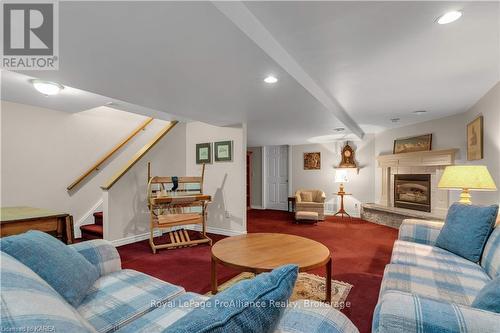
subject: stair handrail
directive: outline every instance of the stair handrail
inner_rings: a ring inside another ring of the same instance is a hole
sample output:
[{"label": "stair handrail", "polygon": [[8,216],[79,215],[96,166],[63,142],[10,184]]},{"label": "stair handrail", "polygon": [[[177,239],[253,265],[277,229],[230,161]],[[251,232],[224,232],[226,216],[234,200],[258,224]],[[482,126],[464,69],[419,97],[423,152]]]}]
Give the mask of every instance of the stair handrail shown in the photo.
[{"label": "stair handrail", "polygon": [[132,132],[128,136],[123,139],[102,157],[89,168],[80,176],[73,182],[67,187],[67,191],[70,191],[83,181],[86,178],[95,171],[99,170],[99,167],[105,162],[116,152],[125,145],[142,130],[153,121],[153,118],[148,118],[139,126]]},{"label": "stair handrail", "polygon": [[103,185],[102,184],[101,189],[105,190],[109,190],[119,179],[139,161],[146,153],[168,133],[171,129],[177,125],[178,121],[172,121],[164,127],[154,138],[140,149],[130,160]]}]

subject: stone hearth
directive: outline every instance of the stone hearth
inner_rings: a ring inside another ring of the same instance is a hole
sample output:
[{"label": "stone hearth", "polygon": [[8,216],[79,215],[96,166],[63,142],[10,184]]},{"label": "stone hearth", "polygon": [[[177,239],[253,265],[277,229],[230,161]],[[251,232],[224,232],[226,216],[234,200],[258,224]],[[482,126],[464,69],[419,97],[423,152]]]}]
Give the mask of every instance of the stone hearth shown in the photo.
[{"label": "stone hearth", "polygon": [[404,219],[412,218],[417,219],[433,220],[438,221],[443,221],[445,216],[436,214],[402,208],[390,207],[372,203],[365,204],[362,204],[361,214],[361,218],[367,221],[392,227],[398,229]]}]

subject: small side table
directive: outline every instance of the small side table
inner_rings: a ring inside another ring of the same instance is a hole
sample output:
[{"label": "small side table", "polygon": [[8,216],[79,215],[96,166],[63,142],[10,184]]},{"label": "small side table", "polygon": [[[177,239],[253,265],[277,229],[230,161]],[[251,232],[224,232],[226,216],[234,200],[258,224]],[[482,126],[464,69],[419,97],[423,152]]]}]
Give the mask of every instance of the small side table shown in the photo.
[{"label": "small side table", "polygon": [[296,197],[294,196],[289,196],[288,199],[288,208],[287,206],[288,212],[294,212],[295,210]]},{"label": "small side table", "polygon": [[339,210],[334,215],[334,216],[341,215],[342,219],[343,218],[345,214],[347,216],[350,218],[352,217],[345,211],[344,206],[344,196],[348,195],[352,195],[351,193],[339,192],[336,193],[339,197],[340,195],[341,206]]}]

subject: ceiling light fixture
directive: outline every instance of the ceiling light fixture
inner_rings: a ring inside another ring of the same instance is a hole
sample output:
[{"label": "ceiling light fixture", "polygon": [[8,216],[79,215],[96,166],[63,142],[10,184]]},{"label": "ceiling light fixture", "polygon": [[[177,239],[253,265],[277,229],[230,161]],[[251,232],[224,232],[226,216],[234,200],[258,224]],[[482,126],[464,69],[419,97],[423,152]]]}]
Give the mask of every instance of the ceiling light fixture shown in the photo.
[{"label": "ceiling light fixture", "polygon": [[437,23],[442,25],[451,23],[459,19],[463,14],[461,11],[451,11],[444,14],[437,19]]},{"label": "ceiling light fixture", "polygon": [[37,80],[31,80],[31,82],[36,90],[41,93],[47,96],[50,95],[55,95],[59,93],[60,91],[64,89],[64,86],[54,82],[39,80],[35,79]]},{"label": "ceiling light fixture", "polygon": [[428,112],[425,110],[417,110],[415,111],[411,112],[418,115],[422,115]]},{"label": "ceiling light fixture", "polygon": [[264,80],[264,82],[269,84],[273,84],[277,82],[278,82],[278,80],[275,76],[271,75],[267,76]]},{"label": "ceiling light fixture", "polygon": [[346,129],[342,127],[337,127],[339,128],[335,128],[334,131],[338,132],[342,132]]},{"label": "ceiling light fixture", "polygon": [[391,120],[390,118],[391,122],[396,123],[400,121],[400,118],[391,118]]}]

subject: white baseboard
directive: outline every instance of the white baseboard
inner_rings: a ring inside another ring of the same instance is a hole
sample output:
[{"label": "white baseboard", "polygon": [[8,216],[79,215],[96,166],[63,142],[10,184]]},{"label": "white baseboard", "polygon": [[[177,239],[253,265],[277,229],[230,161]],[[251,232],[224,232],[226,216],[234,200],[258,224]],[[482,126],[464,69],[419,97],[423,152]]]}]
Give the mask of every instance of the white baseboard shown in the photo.
[{"label": "white baseboard", "polygon": [[98,211],[102,211],[103,199],[101,198],[97,203],[93,205],[89,211],[88,211],[74,223],[74,237],[77,238],[81,238],[81,233],[80,226],[94,223],[94,219],[93,214]]},{"label": "white baseboard", "polygon": [[252,209],[263,210],[265,209],[261,206],[257,206],[251,205],[250,208]]},{"label": "white baseboard", "polygon": [[[147,239],[149,239],[151,233],[147,232],[142,234],[130,236],[123,238],[115,240],[112,240],[111,243],[115,246],[120,246],[129,244],[141,241]],[[154,232],[154,236],[157,237],[161,235],[160,230],[159,232],[158,230]]]}]

